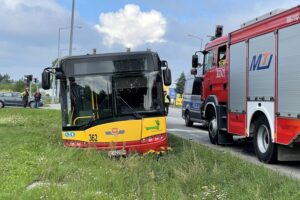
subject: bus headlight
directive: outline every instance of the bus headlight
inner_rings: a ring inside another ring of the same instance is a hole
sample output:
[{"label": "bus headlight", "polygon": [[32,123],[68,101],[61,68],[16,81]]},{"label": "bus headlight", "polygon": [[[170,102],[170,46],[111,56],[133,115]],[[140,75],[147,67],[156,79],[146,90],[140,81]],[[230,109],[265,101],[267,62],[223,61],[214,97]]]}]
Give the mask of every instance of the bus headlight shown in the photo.
[{"label": "bus headlight", "polygon": [[150,143],[155,141],[159,141],[164,139],[166,134],[158,134],[158,135],[146,137],[146,138],[141,139],[141,143]]}]

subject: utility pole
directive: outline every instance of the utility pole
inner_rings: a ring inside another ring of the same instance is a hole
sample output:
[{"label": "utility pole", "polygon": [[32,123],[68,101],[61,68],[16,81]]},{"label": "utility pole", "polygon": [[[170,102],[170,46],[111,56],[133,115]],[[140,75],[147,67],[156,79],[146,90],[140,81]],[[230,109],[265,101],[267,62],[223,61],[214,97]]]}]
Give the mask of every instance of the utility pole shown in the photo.
[{"label": "utility pole", "polygon": [[52,74],[52,92],[51,103],[54,104],[55,102],[55,74]]},{"label": "utility pole", "polygon": [[32,87],[32,82],[30,80],[29,87],[30,87],[29,90],[29,96],[31,99],[32,95],[31,91]]},{"label": "utility pole", "polygon": [[72,54],[72,50],[73,34],[74,18],[74,14],[75,0],[72,0],[72,8],[71,23],[70,37],[69,46],[69,56],[73,55]]}]

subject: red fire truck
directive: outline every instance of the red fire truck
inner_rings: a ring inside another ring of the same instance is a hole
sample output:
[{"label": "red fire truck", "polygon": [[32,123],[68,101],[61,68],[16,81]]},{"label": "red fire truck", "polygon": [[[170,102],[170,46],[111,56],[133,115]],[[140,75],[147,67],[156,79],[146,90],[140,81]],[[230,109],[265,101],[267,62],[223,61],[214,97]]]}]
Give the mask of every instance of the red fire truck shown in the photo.
[{"label": "red fire truck", "polygon": [[[300,6],[287,10],[276,10],[246,23],[242,24],[240,29],[230,33],[226,36],[222,36],[222,27],[217,27],[214,39],[206,45],[205,50],[201,51],[204,55],[202,67],[203,71],[202,83],[202,101],[201,112],[202,118],[208,123],[209,137],[212,144],[225,144],[232,143],[234,134],[247,138],[253,138],[254,149],[259,160],[268,163],[273,163],[279,160],[283,161],[290,160],[300,160],[300,149],[297,144],[300,143]],[[192,60],[192,72],[200,69],[196,52]]]}]

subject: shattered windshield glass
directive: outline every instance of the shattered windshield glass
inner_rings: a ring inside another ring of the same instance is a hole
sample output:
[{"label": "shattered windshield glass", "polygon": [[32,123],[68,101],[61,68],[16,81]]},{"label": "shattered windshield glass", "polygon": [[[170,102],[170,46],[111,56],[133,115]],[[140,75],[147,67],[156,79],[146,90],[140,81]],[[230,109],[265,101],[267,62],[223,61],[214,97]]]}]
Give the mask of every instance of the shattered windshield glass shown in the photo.
[{"label": "shattered windshield glass", "polygon": [[159,72],[147,72],[145,73],[120,75],[111,74],[91,76],[80,76],[69,79],[68,112],[68,119],[67,126],[80,126],[87,125],[93,121],[100,121],[113,118],[117,118],[123,116],[133,116],[131,117],[148,116],[156,113],[163,113],[162,96],[162,79]]},{"label": "shattered windshield glass", "polygon": [[112,99],[111,80],[111,76],[95,76],[91,77],[77,77],[73,79],[75,80],[70,80],[70,96],[69,109],[70,107],[69,114],[69,124],[74,126],[83,125],[90,121],[91,119],[112,117],[113,113],[112,112]]}]

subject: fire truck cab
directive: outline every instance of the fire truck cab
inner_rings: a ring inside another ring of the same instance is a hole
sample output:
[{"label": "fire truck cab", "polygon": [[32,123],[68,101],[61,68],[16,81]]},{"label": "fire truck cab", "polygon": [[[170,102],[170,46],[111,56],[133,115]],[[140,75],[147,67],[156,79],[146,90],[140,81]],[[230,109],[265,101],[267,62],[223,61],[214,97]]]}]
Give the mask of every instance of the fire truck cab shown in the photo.
[{"label": "fire truck cab", "polygon": [[[253,138],[254,149],[259,160],[268,163],[273,163],[279,160],[283,161],[300,160],[300,151],[298,145],[300,141],[300,67],[300,6],[286,10],[276,10],[242,24],[240,29],[230,33],[226,36],[218,37],[207,44],[204,50],[202,91],[202,99],[203,103],[201,108],[202,118],[208,122],[208,130],[211,143],[216,144],[225,144],[232,143],[234,134],[247,138]],[[193,68],[197,69],[199,65],[197,56],[193,55]],[[217,29],[216,33],[221,32]]]}]

